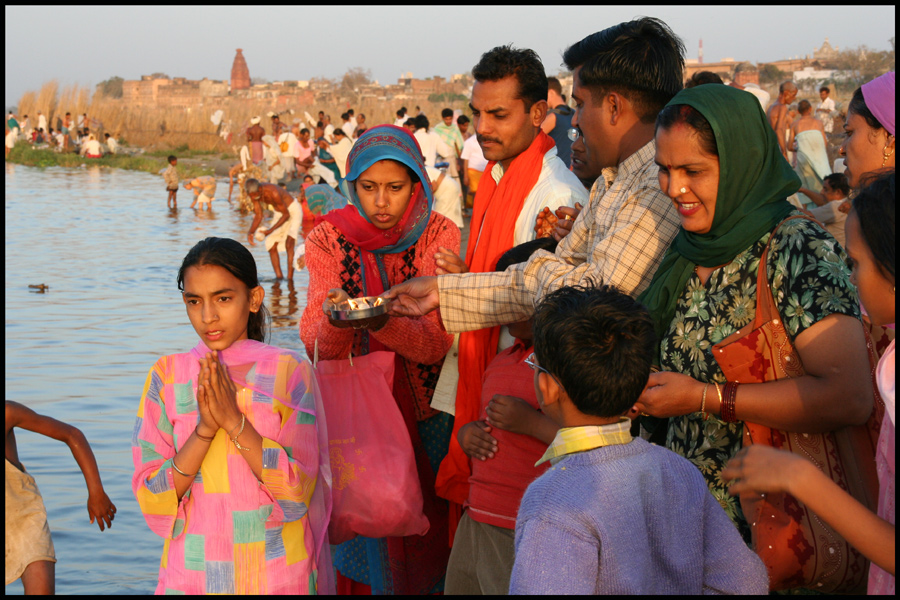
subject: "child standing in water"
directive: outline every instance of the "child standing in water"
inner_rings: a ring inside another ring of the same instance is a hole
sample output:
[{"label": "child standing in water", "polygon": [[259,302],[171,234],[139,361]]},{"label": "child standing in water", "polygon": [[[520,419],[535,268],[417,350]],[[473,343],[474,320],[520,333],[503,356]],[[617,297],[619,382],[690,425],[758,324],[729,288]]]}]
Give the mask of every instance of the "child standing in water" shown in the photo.
[{"label": "child standing in water", "polygon": [[168,158],[169,166],[164,173],[164,178],[168,194],[167,203],[167,207],[171,209],[177,208],[177,203],[176,196],[178,189],[179,179],[176,167],[177,163],[177,157],[171,154]]},{"label": "child standing in water", "polygon": [[19,460],[14,428],[24,429],[67,443],[85,478],[89,493],[87,507],[91,524],[96,520],[101,531],[111,526],[116,510],[103,488],[95,458],[89,444],[81,431],[74,427],[47,416],[41,415],[16,402],[6,401],[5,429],[6,433],[6,499],[5,503],[6,521],[5,529],[6,549],[6,586],[21,577],[25,594],[55,594],[55,554],[44,505],[35,481]]},{"label": "child standing in water", "polygon": [[150,528],[165,540],[156,593],[298,594],[303,593],[333,593],[333,572],[326,538],[331,502],[326,430],[319,392],[310,363],[296,353],[264,344],[267,312],[253,257],[240,243],[229,239],[207,238],[193,247],[184,260],[177,278],[191,324],[201,339],[193,351],[162,357],[148,374],[138,411],[132,442],[135,468],[132,487]]}]

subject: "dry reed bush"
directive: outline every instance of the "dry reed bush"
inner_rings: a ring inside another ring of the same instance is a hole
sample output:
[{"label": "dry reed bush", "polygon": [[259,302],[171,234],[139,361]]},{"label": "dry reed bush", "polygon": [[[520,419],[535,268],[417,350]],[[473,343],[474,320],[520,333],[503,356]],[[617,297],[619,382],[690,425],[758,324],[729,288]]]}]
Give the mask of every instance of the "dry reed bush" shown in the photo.
[{"label": "dry reed bush", "polygon": [[54,127],[54,122],[51,120],[57,107],[58,83],[56,80],[51,80],[43,85],[37,94],[32,91],[28,91],[24,93],[19,102],[17,109],[20,115],[28,114],[30,119],[33,119],[34,126],[37,127],[37,112],[40,111],[47,117],[49,127]]},{"label": "dry reed bush", "polygon": [[[73,120],[83,113],[102,124],[95,133],[99,134],[108,133],[127,142],[129,146],[153,150],[172,149],[186,145],[193,150],[220,152],[236,156],[236,149],[246,142],[245,131],[254,116],[260,116],[262,126],[271,134],[271,120],[266,116],[269,111],[280,112],[294,109],[294,114],[286,113],[281,115],[281,122],[291,125],[296,119],[313,134],[315,128],[305,119],[304,110],[316,120],[319,109],[330,115],[336,128],[341,126],[340,114],[352,107],[357,114],[365,114],[368,127],[394,123],[396,110],[403,106],[407,107],[409,116],[415,116],[415,105],[420,105],[433,126],[440,122],[440,111],[446,107],[466,109],[465,102],[439,103],[409,99],[385,101],[370,99],[351,104],[317,104],[309,105],[274,99],[218,98],[204,104],[190,107],[130,105],[121,99],[113,99],[95,92],[91,98],[90,89],[75,85],[64,88],[60,96],[58,82],[54,80],[43,85],[37,95],[30,91],[23,94],[18,106],[19,113],[33,115],[40,109],[48,118],[48,123],[55,128],[57,115],[62,118],[67,111],[72,113]],[[216,134],[217,128],[210,119],[214,112],[219,109],[223,110],[232,135],[230,144]]]}]

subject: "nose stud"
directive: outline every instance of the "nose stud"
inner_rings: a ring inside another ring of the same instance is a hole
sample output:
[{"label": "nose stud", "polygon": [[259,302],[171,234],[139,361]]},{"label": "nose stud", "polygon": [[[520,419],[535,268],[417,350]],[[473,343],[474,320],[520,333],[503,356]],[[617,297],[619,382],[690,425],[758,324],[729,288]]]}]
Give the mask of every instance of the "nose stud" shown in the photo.
[{"label": "nose stud", "polygon": [[680,187],[680,193],[685,194],[687,191],[686,187],[682,187],[681,189]]}]

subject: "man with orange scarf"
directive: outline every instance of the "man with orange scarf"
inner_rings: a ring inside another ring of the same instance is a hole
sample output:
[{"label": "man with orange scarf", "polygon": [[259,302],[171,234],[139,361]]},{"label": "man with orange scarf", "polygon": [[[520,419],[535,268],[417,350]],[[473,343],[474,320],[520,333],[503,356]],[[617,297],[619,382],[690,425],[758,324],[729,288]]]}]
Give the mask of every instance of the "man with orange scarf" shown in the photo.
[{"label": "man with orange scarf", "polygon": [[[583,139],[588,158],[601,172],[582,211],[572,220],[558,219],[555,231],[567,233],[553,254],[537,250],[526,263],[514,264],[501,273],[473,273],[445,272],[435,277],[417,277],[395,286],[383,296],[392,300],[390,315],[419,317],[439,308],[442,322],[448,333],[462,332],[525,320],[533,314],[534,306],[548,293],[565,286],[592,282],[610,284],[635,297],[648,285],[680,226],[674,203],[660,190],[655,159],[654,124],[658,112],[683,87],[684,44],[664,22],[650,17],[643,17],[591,34],[567,49],[562,58],[573,73],[575,110],[572,125]],[[456,421],[461,425],[473,419],[457,405]],[[460,493],[460,488],[439,477],[438,484]],[[486,155],[493,144],[482,144]],[[479,132],[484,139],[492,136],[486,132]],[[490,230],[482,227],[482,238]]]},{"label": "man with orange scarf", "polygon": [[[443,260],[456,265],[444,271],[492,272],[500,256],[514,246],[534,238],[535,219],[545,206],[554,211],[560,207],[587,203],[587,193],[577,178],[558,157],[554,141],[539,129],[547,113],[547,80],[541,60],[533,50],[501,46],[486,52],[472,71],[475,80],[470,106],[472,110],[477,138],[489,163],[475,198],[465,265],[454,255],[442,254],[437,263],[440,267]],[[456,396],[454,429],[447,456],[442,463],[435,483],[438,495],[451,501],[451,513],[460,518],[462,506],[468,497],[470,469],[469,459],[459,445],[456,434],[461,426],[479,418],[482,375],[498,350],[512,345],[514,341],[504,327],[496,326],[460,334],[459,342],[459,379]]]}]

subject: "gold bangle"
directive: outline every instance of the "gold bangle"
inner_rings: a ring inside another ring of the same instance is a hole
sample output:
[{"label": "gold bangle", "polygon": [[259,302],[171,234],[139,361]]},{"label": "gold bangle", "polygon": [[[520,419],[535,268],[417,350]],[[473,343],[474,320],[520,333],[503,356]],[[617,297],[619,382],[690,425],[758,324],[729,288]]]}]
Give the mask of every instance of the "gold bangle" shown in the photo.
[{"label": "gold bangle", "polygon": [[195,477],[197,473],[192,474],[188,474],[180,470],[177,466],[174,461],[174,456],[171,460],[172,466],[174,470],[183,476],[188,477]]},{"label": "gold bangle", "polygon": [[707,382],[703,390],[703,392],[701,402],[700,412],[704,414],[705,416],[706,412],[705,409],[705,405],[708,388],[710,384],[711,383]]},{"label": "gold bangle", "polygon": [[242,433],[244,429],[246,419],[244,414],[242,414],[242,418],[240,426],[240,430],[235,436],[230,439],[238,449],[242,451],[249,451],[250,449],[249,447],[245,447],[241,446],[237,439]]},{"label": "gold bangle", "polygon": [[721,390],[718,383],[717,382],[713,382],[716,388],[717,393],[720,404],[719,405],[719,410],[721,413],[722,402],[723,404],[723,398]]},{"label": "gold bangle", "polygon": [[242,431],[244,424],[244,415],[245,414],[241,413],[241,419],[242,417],[241,423],[230,430],[227,435],[231,440],[232,438],[237,437],[232,435],[234,431],[240,427]]}]

